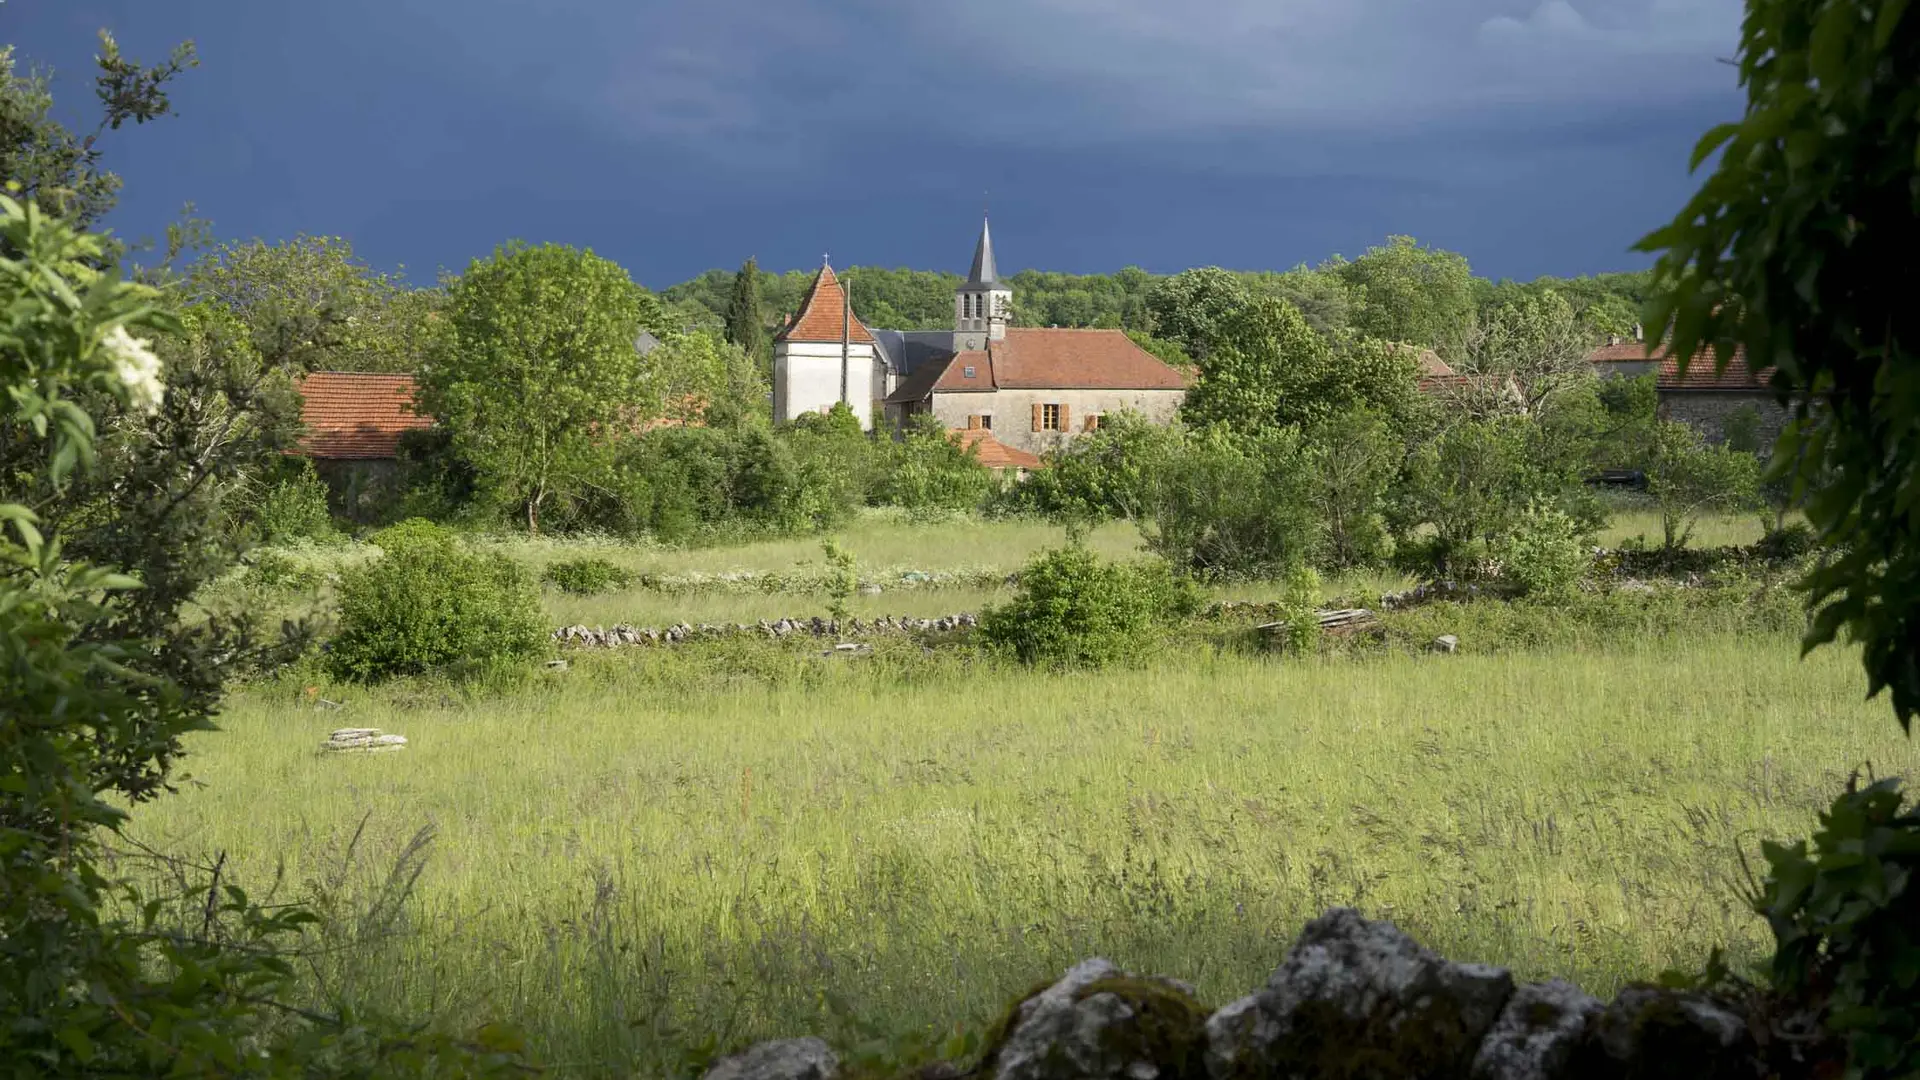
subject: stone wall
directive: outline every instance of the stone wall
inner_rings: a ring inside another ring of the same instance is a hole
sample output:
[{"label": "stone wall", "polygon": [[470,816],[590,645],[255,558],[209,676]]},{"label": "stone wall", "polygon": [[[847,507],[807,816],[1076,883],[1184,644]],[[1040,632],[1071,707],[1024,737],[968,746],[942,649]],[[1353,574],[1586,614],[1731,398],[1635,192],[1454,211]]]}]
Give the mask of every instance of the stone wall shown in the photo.
[{"label": "stone wall", "polygon": [[[1439,958],[1389,923],[1368,920],[1352,909],[1335,909],[1307,924],[1264,986],[1211,1012],[1197,1001],[1192,987],[1175,979],[1130,974],[1101,959],[1086,960],[1010,1009],[977,1062],[937,1062],[904,1074],[923,1080],[952,1080],[964,1076],[1005,1080],[1185,1080],[1458,1078],[1462,1080],[1597,1080],[1601,1078],[1686,1077],[1692,1080],[1839,1075],[1835,1041],[1796,1028],[1791,1039],[1776,1038],[1777,1005],[1748,988],[1731,987],[1721,993],[1635,984],[1606,1004],[1560,980],[1518,986],[1506,969]],[[834,1080],[844,1074],[835,1051],[815,1037],[762,1043],[715,1063],[704,1080]]]},{"label": "stone wall", "polygon": [[316,473],[329,488],[329,509],[336,515],[357,523],[365,524],[374,521],[381,510],[398,497],[401,470],[399,461],[390,459],[312,459]]},{"label": "stone wall", "polygon": [[[991,414],[993,438],[1005,445],[1039,455],[1084,431],[1087,417],[1130,409],[1161,425],[1171,422],[1184,397],[1184,390],[1092,390],[1084,389],[1016,390],[1003,389],[990,392],[935,393],[932,397],[933,414],[946,428],[966,428],[971,415]],[[1058,404],[1066,406],[1067,418],[1065,431],[1033,431],[1033,409],[1036,404]]]},{"label": "stone wall", "polygon": [[1769,450],[1786,422],[1789,413],[1769,393],[1740,391],[1660,390],[1659,409],[1663,418],[1687,423],[1701,432],[1710,443],[1718,444],[1725,441],[1724,424],[1728,418],[1743,408],[1752,408],[1758,416],[1757,432],[1761,451]]}]

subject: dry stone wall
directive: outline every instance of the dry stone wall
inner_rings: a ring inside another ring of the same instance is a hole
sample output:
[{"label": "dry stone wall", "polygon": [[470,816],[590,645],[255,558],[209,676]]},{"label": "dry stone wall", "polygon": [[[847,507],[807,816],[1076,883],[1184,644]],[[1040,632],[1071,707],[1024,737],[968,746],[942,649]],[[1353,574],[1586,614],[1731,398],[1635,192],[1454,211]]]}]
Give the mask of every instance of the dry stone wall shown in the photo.
[{"label": "dry stone wall", "polygon": [[[1519,986],[1504,968],[1452,962],[1429,951],[1390,923],[1369,920],[1353,909],[1334,909],[1308,924],[1264,986],[1210,1013],[1198,1003],[1190,986],[1169,978],[1132,975],[1097,957],[1073,966],[1059,981],[1016,1004],[978,1062],[964,1074],[951,1062],[920,1069],[919,1080],[965,1075],[1000,1080],[1395,1080],[1584,1080],[1682,1077],[1694,1080],[1820,1075],[1829,1062],[1801,1060],[1793,1046],[1769,1038],[1753,1005],[1694,991],[1637,984],[1605,1004],[1561,980]],[[810,1038],[764,1043],[714,1064],[704,1080],[835,1080],[841,1065],[825,1043]]]}]

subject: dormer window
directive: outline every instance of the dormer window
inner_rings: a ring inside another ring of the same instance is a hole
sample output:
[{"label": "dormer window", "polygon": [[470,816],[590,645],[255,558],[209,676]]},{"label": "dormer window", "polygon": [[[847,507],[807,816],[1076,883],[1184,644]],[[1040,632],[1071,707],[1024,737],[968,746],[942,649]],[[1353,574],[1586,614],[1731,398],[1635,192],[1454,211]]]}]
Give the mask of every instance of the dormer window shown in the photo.
[{"label": "dormer window", "polygon": [[970,365],[964,367],[964,377],[968,379],[972,379],[976,377],[976,368]]}]

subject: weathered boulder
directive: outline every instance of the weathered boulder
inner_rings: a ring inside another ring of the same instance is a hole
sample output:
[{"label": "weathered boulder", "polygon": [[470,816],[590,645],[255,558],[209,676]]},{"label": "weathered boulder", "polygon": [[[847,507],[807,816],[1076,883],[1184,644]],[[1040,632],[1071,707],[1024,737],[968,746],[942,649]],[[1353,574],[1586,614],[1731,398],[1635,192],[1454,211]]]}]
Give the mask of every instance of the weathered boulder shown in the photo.
[{"label": "weathered boulder", "polygon": [[1582,1052],[1569,1075],[1584,1080],[1606,1077],[1622,1080],[1681,1080],[1731,1080],[1756,1076],[1756,1050],[1745,1016],[1735,1006],[1700,992],[1638,985],[1625,988],[1593,1019],[1591,1045]]},{"label": "weathered boulder", "polygon": [[322,745],[322,750],[328,752],[378,752],[399,750],[406,748],[407,740],[404,736],[384,733],[378,728],[347,728],[334,731]]},{"label": "weathered boulder", "polygon": [[1472,1065],[1472,1080],[1556,1080],[1567,1075],[1568,1068],[1589,1036],[1592,1023],[1602,1010],[1601,1002],[1562,980],[1554,980],[1518,988],[1480,1044]]},{"label": "weathered boulder", "polygon": [[999,1037],[983,1060],[979,1075],[991,1074],[998,1080],[1054,1080],[1108,1078],[1131,1080],[1198,1080],[1205,1075],[1206,1011],[1194,998],[1191,986],[1173,980],[1129,975],[1103,959],[1094,958],[1070,968],[1058,982],[1024,999],[1011,1011]]},{"label": "weathered boulder", "polygon": [[715,1062],[703,1076],[703,1080],[829,1080],[838,1073],[838,1058],[822,1039],[806,1037],[764,1042]]},{"label": "weathered boulder", "polygon": [[1483,965],[1451,963],[1429,951],[1389,923],[1369,921],[1352,909],[1335,909],[1308,923],[1265,989],[1225,1006],[1207,1020],[1207,1066],[1213,1078],[1270,1077],[1357,1080],[1467,1076],[1483,1036],[1492,1028],[1515,988],[1508,971]]},{"label": "weathered boulder", "polygon": [[1437,636],[1429,645],[1431,651],[1446,654],[1452,654],[1458,652],[1459,642],[1457,636],[1450,634]]}]

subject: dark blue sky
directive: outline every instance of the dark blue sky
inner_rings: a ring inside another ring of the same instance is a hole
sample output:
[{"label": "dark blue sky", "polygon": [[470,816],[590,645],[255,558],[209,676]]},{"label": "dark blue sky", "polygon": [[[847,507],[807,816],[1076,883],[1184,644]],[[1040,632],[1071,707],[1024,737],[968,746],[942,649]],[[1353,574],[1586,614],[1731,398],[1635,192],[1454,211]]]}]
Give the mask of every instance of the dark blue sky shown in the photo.
[{"label": "dark blue sky", "polygon": [[189,200],[223,238],[344,235],[369,262],[426,280],[514,238],[590,246],[655,288],[754,255],[769,269],[857,263],[965,271],[983,197],[989,191],[1002,269],[1173,271],[1199,264],[1274,269],[1360,251],[1394,232],[1463,252],[1487,276],[1567,275],[1646,266],[1629,245],[1675,212],[1695,186],[1685,162],[1700,132],[1740,111],[1732,67],[1742,0],[766,0],[0,0],[0,37],[23,59],[54,66],[63,116],[86,116],[95,29],[109,26],[134,58],[156,61],[179,39],[195,39],[203,64],[178,82],[175,118],[109,135],[109,160],[128,184],[113,226],[127,236],[153,235]]}]

